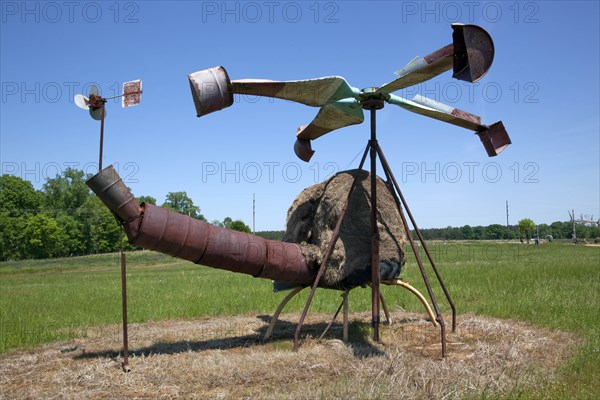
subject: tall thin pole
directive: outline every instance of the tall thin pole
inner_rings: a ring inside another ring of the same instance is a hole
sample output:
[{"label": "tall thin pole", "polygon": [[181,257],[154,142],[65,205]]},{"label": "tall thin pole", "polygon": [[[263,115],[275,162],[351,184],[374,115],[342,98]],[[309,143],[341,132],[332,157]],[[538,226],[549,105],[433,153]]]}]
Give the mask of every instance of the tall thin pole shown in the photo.
[{"label": "tall thin pole", "polygon": [[102,169],[103,149],[104,128],[105,112],[105,104],[102,100],[101,117],[100,138],[99,159],[99,171],[103,170]]},{"label": "tall thin pole", "polygon": [[380,312],[380,276],[379,235],[377,224],[377,184],[376,165],[378,144],[376,136],[376,109],[371,108],[371,135],[370,158],[371,163],[370,167],[371,203],[371,268],[372,275],[371,277],[372,287],[372,323],[374,331],[373,341],[380,342],[379,334]]},{"label": "tall thin pole", "polygon": [[126,257],[125,253],[123,249],[121,249],[121,266],[122,288],[122,305],[123,339],[123,368],[125,372],[129,372],[128,363],[128,327],[127,304],[127,295],[126,272]]},{"label": "tall thin pole", "polygon": [[252,231],[254,235],[256,233],[255,228],[255,193],[253,193],[253,214]]}]

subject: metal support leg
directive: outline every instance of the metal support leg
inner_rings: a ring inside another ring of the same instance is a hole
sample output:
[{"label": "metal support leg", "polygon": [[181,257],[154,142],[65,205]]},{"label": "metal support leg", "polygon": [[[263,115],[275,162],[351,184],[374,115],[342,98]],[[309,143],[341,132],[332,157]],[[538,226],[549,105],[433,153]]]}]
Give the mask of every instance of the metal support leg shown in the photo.
[{"label": "metal support leg", "polygon": [[349,317],[348,319],[349,309],[348,298],[349,290],[346,290],[343,294],[343,340],[344,342],[348,342],[349,334]]},{"label": "metal support leg", "polygon": [[348,341],[348,298],[349,290],[345,290],[342,295],[342,301],[331,321],[325,329],[319,338],[320,341],[325,335],[335,321],[341,309],[343,309],[343,341],[346,342]]},{"label": "metal support leg", "polygon": [[436,321],[436,317],[424,296],[415,288],[413,287],[407,282],[402,281],[398,279],[394,280],[386,281],[382,281],[382,284],[389,285],[393,285],[402,287],[408,290],[416,296],[421,302],[425,308],[428,315],[434,327],[439,327]]},{"label": "metal support leg", "polygon": [[[380,147],[378,145],[377,150],[388,182],[392,182],[394,186],[395,190],[390,189],[395,199],[397,207],[399,213],[413,253],[417,262],[419,269],[435,311],[437,321],[440,327],[442,353],[442,357],[446,357],[446,336],[445,323],[429,280],[419,253],[404,214],[403,207],[406,208],[408,214],[414,227],[420,238],[422,238],[403,196],[395,178]],[[455,324],[455,315],[454,306],[444,285],[432,259],[433,258],[429,258],[437,278],[444,291],[449,302],[453,308],[453,327]],[[423,239],[421,244],[425,246]]]},{"label": "metal support leg", "polygon": [[296,287],[289,293],[286,296],[280,303],[271,319],[270,323],[266,332],[263,338],[263,342],[267,341],[272,335],[275,325],[278,320],[280,314],[289,301],[297,294],[306,287]]},{"label": "metal support leg", "polygon": [[377,203],[377,177],[376,164],[378,144],[376,136],[376,109],[371,107],[371,124],[370,169],[370,181],[371,191],[370,195],[371,205],[371,272],[372,302],[372,313],[373,339],[376,343],[380,341],[379,329],[380,319],[380,272],[379,239],[379,235],[377,223],[377,216],[378,212]]},{"label": "metal support leg", "polygon": [[381,305],[383,309],[387,324],[390,325],[392,324],[392,320],[390,315],[386,300],[385,299],[383,293],[380,293]]},{"label": "metal support leg", "polygon": [[[456,332],[456,307],[448,291],[438,270],[434,260],[429,251],[423,236],[409,208],[397,182],[389,166],[381,148],[379,145],[377,149],[381,161],[387,176],[391,179],[395,188],[392,192],[397,194],[409,217],[416,233],[421,243],[438,281],[452,310],[452,332]],[[407,231],[408,234],[411,231]]]},{"label": "metal support leg", "polygon": [[[383,309],[387,324],[390,325],[392,324],[392,320],[387,305],[387,303],[384,297],[383,293],[380,292],[381,307]],[[383,281],[379,282],[381,283],[388,284]],[[368,283],[369,287],[371,287],[371,283]]]},{"label": "metal support leg", "polygon": [[[358,174],[354,179],[339,217],[330,242],[327,249],[310,292],[296,329],[294,336],[294,350],[297,350],[299,345],[299,336],[305,319],[313,297],[322,275],[325,267],[329,260],[338,235],[353,192],[356,186]],[[369,142],[366,147],[364,152],[358,169],[362,169],[372,142]]]},{"label": "metal support leg", "polygon": [[127,372],[131,369],[128,366],[128,326],[127,305],[127,301],[126,268],[126,257],[125,252],[121,249],[121,265],[122,287],[122,305],[123,339],[123,360],[122,367],[125,372]]}]

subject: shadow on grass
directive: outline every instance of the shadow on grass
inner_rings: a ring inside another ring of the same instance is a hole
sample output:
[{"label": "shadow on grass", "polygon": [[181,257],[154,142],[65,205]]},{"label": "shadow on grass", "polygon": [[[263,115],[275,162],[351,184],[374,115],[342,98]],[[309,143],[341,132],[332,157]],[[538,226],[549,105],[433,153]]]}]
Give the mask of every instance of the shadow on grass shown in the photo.
[{"label": "shadow on grass", "polygon": [[[198,352],[218,349],[223,350],[237,348],[244,348],[252,346],[270,346],[278,348],[293,348],[293,338],[296,327],[296,322],[281,320],[277,322],[271,339],[265,343],[261,341],[266,332],[271,317],[267,315],[261,315],[257,317],[267,323],[251,334],[210,339],[206,340],[183,340],[171,342],[165,341],[159,341],[149,346],[130,349],[129,355],[138,357],[145,356],[167,354],[176,354],[186,352]],[[349,327],[349,344],[355,356],[361,358],[385,355],[382,351],[369,341],[371,330],[369,324],[361,321],[352,321]],[[315,324],[304,324],[300,340],[319,337],[328,323],[317,323]],[[116,358],[121,355],[121,351],[106,350],[108,351],[85,352],[74,356],[73,359],[111,358]],[[339,339],[342,335],[342,323],[334,323],[323,339]]]}]

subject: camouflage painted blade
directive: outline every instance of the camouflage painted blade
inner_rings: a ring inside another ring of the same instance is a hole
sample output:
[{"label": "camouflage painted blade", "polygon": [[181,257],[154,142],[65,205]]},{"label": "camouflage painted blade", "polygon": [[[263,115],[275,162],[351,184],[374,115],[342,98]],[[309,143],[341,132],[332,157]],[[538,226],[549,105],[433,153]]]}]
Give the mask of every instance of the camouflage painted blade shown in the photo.
[{"label": "camouflage painted blade", "polygon": [[319,107],[345,98],[358,96],[359,90],[350,86],[343,77],[333,76],[307,80],[291,81],[276,81],[255,79],[231,80],[232,92],[236,94],[270,97],[289,100],[311,106]]},{"label": "camouflage painted blade", "polygon": [[387,102],[401,107],[410,111],[461,127],[474,131],[479,131],[487,129],[486,125],[482,125],[480,117],[452,107],[428,98],[418,95],[411,100],[406,99],[391,94]]},{"label": "camouflage painted blade", "polygon": [[400,89],[415,85],[428,80],[447,71],[453,67],[453,50],[454,46],[450,44],[423,58],[417,57],[410,62],[403,68],[395,73],[400,77],[382,86],[376,91],[382,93],[390,93]]},{"label": "camouflage painted blade", "polygon": [[309,125],[305,125],[298,128],[297,138],[304,140],[312,140],[332,131],[346,126],[363,123],[364,119],[363,111],[359,102],[352,98],[349,98],[332,103],[327,104],[321,108],[317,115]]}]

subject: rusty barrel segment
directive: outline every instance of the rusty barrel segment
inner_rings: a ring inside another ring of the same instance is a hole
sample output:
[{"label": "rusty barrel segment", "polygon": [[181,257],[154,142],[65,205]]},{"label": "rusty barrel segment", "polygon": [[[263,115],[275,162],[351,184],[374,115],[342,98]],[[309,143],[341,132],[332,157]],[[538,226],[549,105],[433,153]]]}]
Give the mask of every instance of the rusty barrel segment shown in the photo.
[{"label": "rusty barrel segment", "polygon": [[250,275],[266,279],[281,280],[309,286],[314,280],[315,273],[310,270],[297,244],[268,240],[258,236],[214,226],[202,221],[150,204],[139,205],[111,165],[87,181],[88,185],[109,209],[114,213],[124,226],[130,242],[135,245],[207,266]]},{"label": "rusty barrel segment", "polygon": [[225,69],[221,66],[217,66],[209,69],[198,71],[188,75],[190,85],[195,106],[198,117],[229,107],[233,104],[233,96],[230,79]]}]

